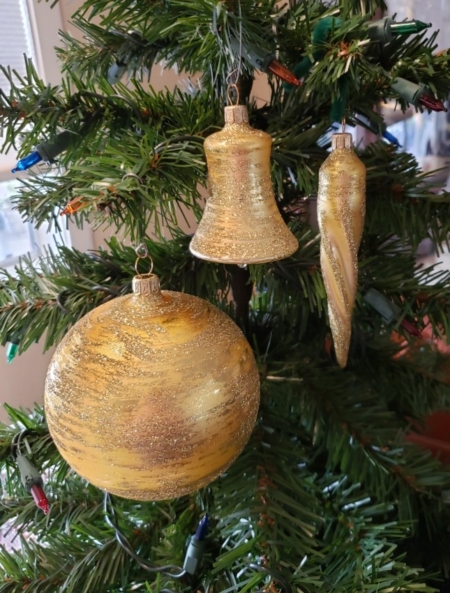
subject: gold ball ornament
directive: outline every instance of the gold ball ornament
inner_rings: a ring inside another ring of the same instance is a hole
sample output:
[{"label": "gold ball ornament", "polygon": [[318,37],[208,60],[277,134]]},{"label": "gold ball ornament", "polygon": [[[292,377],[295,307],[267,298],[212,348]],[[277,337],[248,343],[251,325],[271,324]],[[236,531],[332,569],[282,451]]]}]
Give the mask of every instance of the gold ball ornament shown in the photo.
[{"label": "gold ball ornament", "polygon": [[67,333],[54,354],[48,372],[45,389],[45,409],[50,432],[62,456],[76,472],[96,486],[113,494],[137,500],[161,500],[185,495],[210,483],[238,457],[252,432],[259,405],[259,375],[251,348],[236,324],[226,315],[204,300],[182,293],[161,290],[157,276],[148,274],[133,278],[133,293],[107,302],[86,315]]}]

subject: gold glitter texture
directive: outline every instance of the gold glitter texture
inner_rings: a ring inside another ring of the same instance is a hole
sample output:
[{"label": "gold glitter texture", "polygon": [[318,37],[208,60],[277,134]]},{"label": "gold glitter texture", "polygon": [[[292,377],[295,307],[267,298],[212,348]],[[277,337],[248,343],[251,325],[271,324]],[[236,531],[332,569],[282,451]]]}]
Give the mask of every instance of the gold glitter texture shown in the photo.
[{"label": "gold glitter texture", "polygon": [[332,152],[322,165],[319,173],[318,216],[321,239],[320,255],[322,272],[328,299],[328,309],[337,360],[341,368],[346,367],[351,336],[351,320],[356,296],[358,272],[357,255],[364,227],[366,168],[354,152],[351,134],[333,134],[332,141]]},{"label": "gold glitter texture", "polygon": [[50,432],[62,456],[76,472],[96,486],[123,497],[139,500],[158,500],[181,496],[199,489],[213,480],[237,458],[252,432],[259,405],[259,376],[252,350],[240,330],[229,317],[205,301],[187,294],[160,290],[157,277],[151,274],[133,279],[134,294],[117,298],[88,313],[65,336],[54,355],[48,371],[45,390],[45,406]]},{"label": "gold glitter texture", "polygon": [[211,195],[206,204],[201,222],[190,245],[191,252],[199,258],[220,263],[251,264],[269,262],[285,258],[293,254],[298,248],[298,242],[282,219],[275,200],[272,185],[270,170],[271,137],[264,132],[252,128],[248,123],[248,112],[246,106],[236,105],[225,108],[225,127],[205,140],[205,150],[208,168],[209,189]]}]

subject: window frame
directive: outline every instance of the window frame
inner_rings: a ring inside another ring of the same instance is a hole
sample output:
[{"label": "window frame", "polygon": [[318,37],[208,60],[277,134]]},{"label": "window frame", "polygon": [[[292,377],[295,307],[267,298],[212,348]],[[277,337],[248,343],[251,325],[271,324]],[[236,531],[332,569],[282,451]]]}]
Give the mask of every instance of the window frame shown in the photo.
[{"label": "window frame", "polygon": [[63,19],[61,9],[61,3],[57,3],[52,9],[50,3],[37,0],[27,0],[27,5],[31,23],[31,30],[34,44],[36,64],[35,65],[40,74],[45,81],[50,84],[59,84],[61,79],[60,68],[54,47],[60,44],[59,31],[64,28]]}]

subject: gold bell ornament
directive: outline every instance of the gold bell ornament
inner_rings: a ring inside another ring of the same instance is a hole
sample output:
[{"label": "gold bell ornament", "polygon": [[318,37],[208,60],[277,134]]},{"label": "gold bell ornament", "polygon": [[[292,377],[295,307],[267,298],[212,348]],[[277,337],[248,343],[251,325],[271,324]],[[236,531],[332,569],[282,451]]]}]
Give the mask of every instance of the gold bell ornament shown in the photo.
[{"label": "gold bell ornament", "polygon": [[365,210],[366,168],[354,152],[351,133],[337,133],[332,136],[332,148],[331,153],[322,165],[319,172],[318,217],[321,240],[320,255],[321,267],[328,300],[328,310],[337,361],[342,368],[346,367],[351,336],[351,321],[356,296],[358,273],[358,264],[357,255],[363,232]]},{"label": "gold bell ornament", "polygon": [[72,327],[55,352],[48,371],[45,389],[45,408],[50,433],[61,455],[78,474],[96,486],[118,496],[138,500],[161,500],[188,494],[210,483],[238,457],[253,430],[259,404],[259,374],[251,348],[238,327],[228,316],[204,300],[184,293],[161,290],[158,277],[150,273],[133,278],[133,293],[110,301],[91,311]]},{"label": "gold bell ornament", "polygon": [[292,255],[298,248],[297,240],[283,221],[276,203],[272,186],[270,167],[270,159],[272,139],[268,133],[250,127],[247,107],[241,105],[225,106],[225,125],[222,130],[209,136],[205,141],[204,145],[208,169],[210,196],[206,203],[202,219],[190,245],[190,252],[199,258],[220,263],[237,264],[255,264],[279,260]]}]

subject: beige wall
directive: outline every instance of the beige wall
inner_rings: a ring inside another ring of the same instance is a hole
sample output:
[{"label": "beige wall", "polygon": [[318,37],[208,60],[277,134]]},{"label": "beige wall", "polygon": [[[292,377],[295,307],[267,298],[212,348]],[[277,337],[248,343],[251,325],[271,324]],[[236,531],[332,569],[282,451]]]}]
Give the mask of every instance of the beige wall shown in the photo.
[{"label": "beige wall", "polygon": [[[42,355],[42,345],[36,343],[22,355],[14,360],[12,364],[7,364],[5,351],[1,348],[0,355],[0,402],[8,404],[15,407],[30,407],[36,401],[41,403],[46,372],[51,356],[51,352]],[[5,421],[7,416],[3,406],[0,410],[0,420]]]}]

